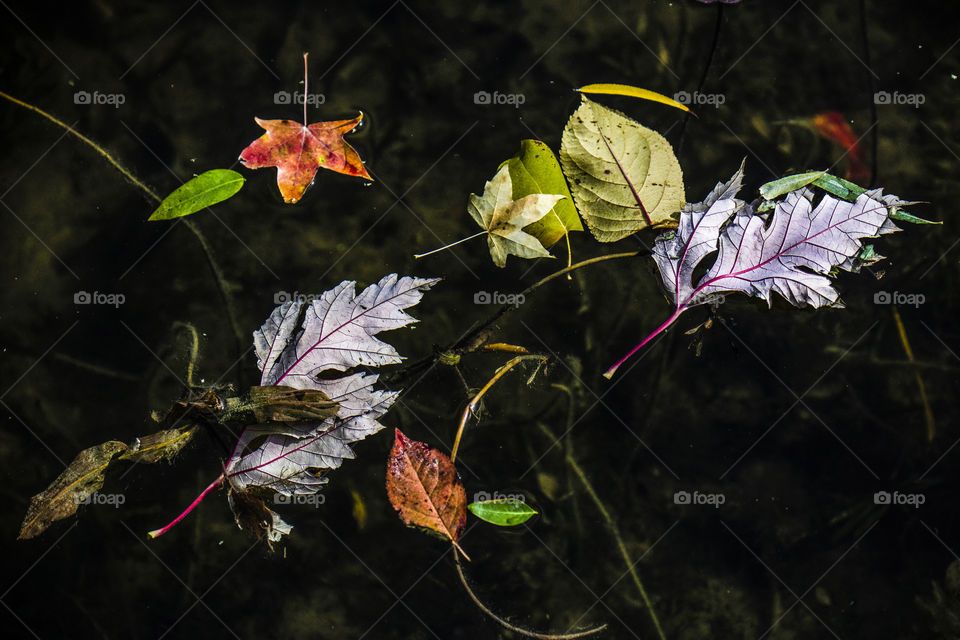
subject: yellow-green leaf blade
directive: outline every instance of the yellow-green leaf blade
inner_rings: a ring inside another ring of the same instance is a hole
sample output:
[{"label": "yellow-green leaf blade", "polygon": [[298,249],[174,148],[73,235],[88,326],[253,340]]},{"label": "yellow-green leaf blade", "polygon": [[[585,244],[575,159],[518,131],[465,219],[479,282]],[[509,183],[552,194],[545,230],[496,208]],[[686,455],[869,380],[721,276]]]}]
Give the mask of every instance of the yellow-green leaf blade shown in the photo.
[{"label": "yellow-green leaf blade", "polygon": [[239,191],[245,182],[245,178],[239,173],[226,169],[216,169],[207,171],[186,182],[167,196],[149,218],[150,221],[173,219],[191,214],[230,198]]},{"label": "yellow-green leaf blade", "polygon": [[530,194],[555,194],[564,196],[546,216],[524,228],[525,232],[535,237],[546,247],[550,247],[570,231],[582,231],[583,227],[575,207],[560,165],[551,149],[544,142],[537,140],[527,139],[522,141],[517,155],[501,164],[500,167],[507,165],[513,185],[513,197],[516,201]]},{"label": "yellow-green leaf blade", "polygon": [[569,120],[564,130],[560,154],[561,164],[578,209],[591,232],[599,242],[613,242],[647,227],[669,225],[673,216],[683,208],[685,201],[682,171],[669,143],[662,135],[643,126],[619,112],[605,107],[583,97],[581,105]]},{"label": "yellow-green leaf blade", "polygon": [[659,103],[667,105],[690,113],[693,113],[687,106],[677,101],[662,94],[649,90],[628,85],[612,83],[599,83],[586,85],[577,89],[578,92],[583,93],[627,96]]}]

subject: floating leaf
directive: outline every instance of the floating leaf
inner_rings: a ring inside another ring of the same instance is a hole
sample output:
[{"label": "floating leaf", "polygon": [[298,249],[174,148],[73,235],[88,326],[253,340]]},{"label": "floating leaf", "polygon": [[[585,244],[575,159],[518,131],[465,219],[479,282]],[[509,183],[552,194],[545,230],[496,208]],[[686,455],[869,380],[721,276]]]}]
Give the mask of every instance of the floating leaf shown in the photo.
[{"label": "floating leaf", "polygon": [[582,231],[583,227],[574,205],[559,163],[552,151],[546,144],[538,140],[526,139],[522,141],[517,155],[501,164],[500,168],[507,164],[512,184],[512,198],[517,201],[530,194],[557,194],[565,197],[558,201],[546,216],[522,229],[540,241],[543,246],[548,248],[570,231]]},{"label": "floating leaf", "polygon": [[254,120],[268,132],[256,140],[242,151],[239,158],[246,168],[255,169],[275,166],[278,170],[277,183],[285,202],[291,204],[300,200],[307,187],[311,185],[320,167],[348,175],[372,180],[357,152],[342,137],[359,126],[363,117],[361,113],[354,119],[312,123],[308,125],[288,120]]},{"label": "floating leaf", "polygon": [[515,526],[525,522],[538,513],[523,501],[506,498],[470,503],[467,507],[475,516],[487,522],[500,526]]},{"label": "floating leaf", "polygon": [[422,528],[456,544],[465,527],[466,521],[466,493],[453,464],[445,454],[422,442],[410,440],[398,428],[395,432],[395,442],[388,459],[386,485],[389,500],[407,525]]},{"label": "floating leaf", "polygon": [[[765,299],[771,305],[774,292],[795,306],[842,307],[839,295],[827,275],[835,268],[851,271],[856,269],[858,258],[864,254],[862,240],[899,230],[890,220],[890,213],[907,203],[878,189],[866,191],[850,203],[825,194],[814,207],[812,191],[805,188],[787,193],[769,217],[756,215],[748,203],[733,197],[743,178],[743,165],[728,183],[718,185],[703,203],[688,206],[681,215],[678,230],[658,236],[654,246],[654,256],[664,284],[675,306],[671,317],[603,375],[609,378],[626,359],[669,326],[687,309],[712,302],[718,293],[739,292]],[[695,284],[692,277],[702,260],[719,249],[719,255],[707,272]],[[874,262],[880,258],[870,250],[868,259]]]},{"label": "floating leaf", "polygon": [[[227,398],[223,415],[215,416],[222,422],[249,419],[239,437],[221,475],[179,516],[167,525],[150,533],[152,538],[164,534],[187,514],[211,491],[225,483],[238,526],[271,543],[290,531],[291,527],[263,503],[264,496],[307,496],[317,493],[328,480],[324,474],[356,456],[350,445],[384,428],[378,420],[394,402],[397,392],[373,389],[379,375],[352,370],[401,362],[401,358],[393,347],[375,337],[378,332],[401,328],[417,320],[403,311],[419,302],[424,292],[440,280],[389,275],[357,294],[354,281],[346,281],[309,303],[297,299],[277,306],[253,337],[262,382],[242,399]],[[203,410],[212,401],[206,397],[199,403]]]},{"label": "floating leaf", "polygon": [[163,460],[170,460],[191,441],[197,430],[197,426],[189,426],[177,429],[167,429],[149,435],[136,438],[134,442],[118,459],[136,462],[153,463]]},{"label": "floating leaf", "polygon": [[489,249],[494,263],[499,267],[505,267],[507,256],[511,254],[523,258],[552,257],[537,238],[524,231],[525,227],[542,219],[565,195],[532,193],[519,199],[513,199],[513,185],[508,165],[503,164],[491,181],[487,182],[482,197],[472,194],[468,206],[468,211],[475,221],[487,232]]},{"label": "floating leaf", "polygon": [[568,121],[563,134],[560,156],[562,166],[578,209],[594,237],[601,242],[613,242],[649,226],[667,226],[672,224],[671,217],[682,209],[685,201],[682,171],[670,145],[660,134],[647,128],[618,112],[602,106],[583,97],[581,105]]},{"label": "floating leaf", "polygon": [[691,113],[693,112],[685,105],[662,94],[649,90],[628,85],[612,83],[601,83],[583,86],[575,91],[582,93],[614,95],[618,95],[637,98],[663,104]]},{"label": "floating leaf", "polygon": [[127,449],[127,445],[118,441],[109,441],[81,451],[66,469],[42,492],[33,496],[17,539],[28,539],[39,535],[53,522],[72,515],[76,512],[78,505],[102,487],[104,482],[104,473],[114,456]]},{"label": "floating leaf", "polygon": [[189,215],[230,198],[240,190],[246,179],[240,174],[234,171],[226,169],[213,169],[196,176],[176,189],[166,197],[148,219],[149,221],[166,220]]}]

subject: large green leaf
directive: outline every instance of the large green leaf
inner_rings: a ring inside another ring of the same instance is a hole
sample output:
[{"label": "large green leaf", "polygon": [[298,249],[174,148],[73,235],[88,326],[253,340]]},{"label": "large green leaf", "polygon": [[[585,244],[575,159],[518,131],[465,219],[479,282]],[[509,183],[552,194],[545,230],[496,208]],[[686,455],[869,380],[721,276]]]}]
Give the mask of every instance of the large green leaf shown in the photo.
[{"label": "large green leaf", "polygon": [[569,231],[582,231],[583,227],[575,207],[560,165],[551,149],[543,141],[529,139],[521,140],[521,145],[517,155],[501,164],[500,168],[507,164],[512,182],[512,195],[514,200],[519,200],[525,196],[533,194],[553,194],[567,196],[555,205],[548,215],[524,228],[525,232],[537,238],[546,247],[553,245]]},{"label": "large green leaf", "polygon": [[582,104],[570,118],[564,130],[560,154],[561,163],[580,213],[594,237],[601,242],[613,242],[649,226],[669,226],[673,216],[683,208],[685,199],[682,171],[670,145],[664,137],[620,113],[582,97]]},{"label": "large green leaf", "polygon": [[241,174],[227,169],[216,169],[207,171],[188,181],[168,195],[150,217],[149,221],[167,220],[192,214],[212,205],[228,199],[240,190],[246,180]]}]

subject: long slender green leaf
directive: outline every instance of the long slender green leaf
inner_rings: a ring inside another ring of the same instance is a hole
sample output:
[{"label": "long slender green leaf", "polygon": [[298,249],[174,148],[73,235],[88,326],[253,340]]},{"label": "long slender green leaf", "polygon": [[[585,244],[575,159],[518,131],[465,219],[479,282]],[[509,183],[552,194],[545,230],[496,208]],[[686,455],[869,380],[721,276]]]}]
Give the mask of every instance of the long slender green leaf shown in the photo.
[{"label": "long slender green leaf", "polygon": [[192,214],[229,198],[238,192],[245,182],[245,178],[239,173],[226,169],[213,169],[205,172],[188,181],[168,195],[150,217],[149,221],[167,220]]}]

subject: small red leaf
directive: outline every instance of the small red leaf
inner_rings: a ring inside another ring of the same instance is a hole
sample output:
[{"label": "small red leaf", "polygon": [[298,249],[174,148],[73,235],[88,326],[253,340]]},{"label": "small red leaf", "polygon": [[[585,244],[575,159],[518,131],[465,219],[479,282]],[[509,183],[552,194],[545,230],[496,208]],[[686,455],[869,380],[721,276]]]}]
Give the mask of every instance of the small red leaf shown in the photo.
[{"label": "small red leaf", "polygon": [[426,529],[450,540],[455,544],[465,528],[466,518],[466,494],[455,467],[447,455],[421,442],[410,440],[397,428],[394,445],[388,459],[386,485],[388,496],[392,504],[407,525]]},{"label": "small red leaf", "polygon": [[353,119],[315,123],[307,125],[289,120],[254,120],[268,132],[243,149],[239,158],[247,168],[254,169],[276,166],[278,170],[277,182],[282,196],[287,203],[296,203],[311,183],[320,167],[344,174],[372,180],[357,152],[342,137],[361,124],[363,113]]}]

